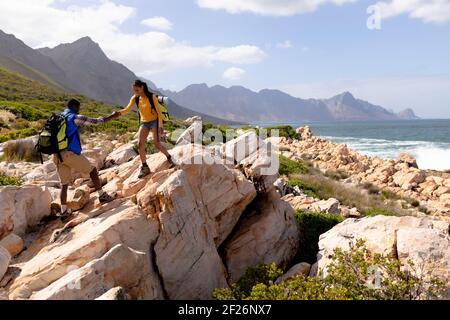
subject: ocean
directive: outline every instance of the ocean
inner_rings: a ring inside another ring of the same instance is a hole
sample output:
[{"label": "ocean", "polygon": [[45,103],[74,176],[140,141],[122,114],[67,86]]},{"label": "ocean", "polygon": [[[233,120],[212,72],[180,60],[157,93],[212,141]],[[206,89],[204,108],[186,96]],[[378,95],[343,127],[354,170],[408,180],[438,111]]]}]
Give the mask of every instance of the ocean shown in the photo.
[{"label": "ocean", "polygon": [[291,125],[295,128],[306,125],[310,126],[316,136],[320,136],[335,143],[344,144],[364,155],[377,156],[387,159],[394,159],[401,153],[405,152],[410,154],[416,158],[418,164],[421,169],[450,170],[450,120],[412,120],[410,121],[379,121],[357,122],[335,122],[283,123]]}]

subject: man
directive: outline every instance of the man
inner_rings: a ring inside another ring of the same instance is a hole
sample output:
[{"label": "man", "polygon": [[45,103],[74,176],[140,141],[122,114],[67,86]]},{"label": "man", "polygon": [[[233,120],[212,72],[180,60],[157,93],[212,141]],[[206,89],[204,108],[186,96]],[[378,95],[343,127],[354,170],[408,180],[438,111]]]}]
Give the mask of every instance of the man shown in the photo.
[{"label": "man", "polygon": [[81,154],[82,149],[80,135],[80,127],[84,125],[100,125],[108,121],[115,119],[118,115],[115,113],[108,117],[95,119],[79,115],[81,105],[79,101],[73,99],[68,102],[68,106],[62,114],[66,117],[66,135],[68,139],[68,148],[61,153],[62,162],[57,155],[54,155],[53,160],[56,164],[62,187],[61,196],[61,209],[60,218],[65,219],[72,214],[71,210],[67,208],[67,194],[69,185],[73,183],[72,171],[89,174],[93,182],[95,188],[98,193],[100,203],[104,204],[112,201],[116,198],[103,191],[97,169],[89,161],[86,157]]}]

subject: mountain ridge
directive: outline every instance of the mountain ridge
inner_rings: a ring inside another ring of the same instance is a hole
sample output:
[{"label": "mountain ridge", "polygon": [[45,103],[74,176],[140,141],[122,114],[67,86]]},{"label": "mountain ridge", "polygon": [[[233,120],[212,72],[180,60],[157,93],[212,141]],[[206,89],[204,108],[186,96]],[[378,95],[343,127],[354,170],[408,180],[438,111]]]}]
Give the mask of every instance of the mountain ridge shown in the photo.
[{"label": "mountain ridge", "polygon": [[411,108],[399,113],[392,112],[378,105],[372,104],[364,100],[355,98],[352,93],[347,91],[327,99],[306,99],[295,97],[277,89],[263,89],[259,91],[253,91],[241,86],[226,87],[219,85],[209,86],[203,82],[199,84],[192,84],[180,91],[166,91],[176,102],[185,105],[194,110],[204,112],[208,110],[212,115],[227,119],[240,119],[247,122],[262,121],[298,121],[302,120],[313,121],[330,121],[353,120],[357,121],[374,120],[396,120],[419,119]]},{"label": "mountain ridge", "polygon": [[[229,123],[234,124],[261,121],[281,122],[286,121],[329,121],[352,120],[358,121],[371,120],[398,120],[419,119],[411,108],[396,114],[382,107],[354,97],[349,91],[327,99],[306,99],[295,97],[277,89],[263,89],[258,92],[237,85],[227,88],[221,85],[193,84],[178,92],[160,89],[151,81],[146,80],[152,89],[170,97],[173,102],[170,112],[176,117],[202,116],[205,120],[221,124]],[[0,30],[0,65],[8,69],[45,84],[50,85],[63,91],[76,92],[110,104],[127,104],[132,94],[130,86],[135,80],[140,78],[125,66],[108,58],[99,44],[87,36],[70,43],[61,44],[53,48],[32,49],[13,35],[8,35]]]}]

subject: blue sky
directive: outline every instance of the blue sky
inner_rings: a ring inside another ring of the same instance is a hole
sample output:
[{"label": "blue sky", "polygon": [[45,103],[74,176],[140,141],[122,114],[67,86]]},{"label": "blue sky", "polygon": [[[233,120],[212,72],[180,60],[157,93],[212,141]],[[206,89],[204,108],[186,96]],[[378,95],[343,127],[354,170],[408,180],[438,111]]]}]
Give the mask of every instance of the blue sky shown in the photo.
[{"label": "blue sky", "polygon": [[[0,29],[14,34],[33,47],[52,46],[62,42],[71,42],[86,34],[96,40],[110,57],[124,64],[138,74],[146,77],[165,89],[180,90],[192,83],[220,84],[225,86],[242,85],[254,90],[266,88],[280,89],[302,98],[324,98],[349,90],[358,97],[394,110],[412,107],[421,117],[450,118],[450,0],[385,0],[380,2],[369,0],[124,0],[85,0],[81,1],[59,0],[25,0],[19,4],[0,3]],[[381,30],[369,30],[366,24],[368,17],[367,8],[375,3],[380,11]]]}]

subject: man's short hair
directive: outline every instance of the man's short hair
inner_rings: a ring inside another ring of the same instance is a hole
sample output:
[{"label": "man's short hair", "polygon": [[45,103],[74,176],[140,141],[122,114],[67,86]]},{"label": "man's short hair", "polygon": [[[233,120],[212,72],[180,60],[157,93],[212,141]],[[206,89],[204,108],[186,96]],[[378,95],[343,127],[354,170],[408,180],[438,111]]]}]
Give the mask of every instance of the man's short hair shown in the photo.
[{"label": "man's short hair", "polygon": [[71,99],[68,103],[68,108],[72,109],[80,106],[81,104],[78,100],[74,99]]}]

